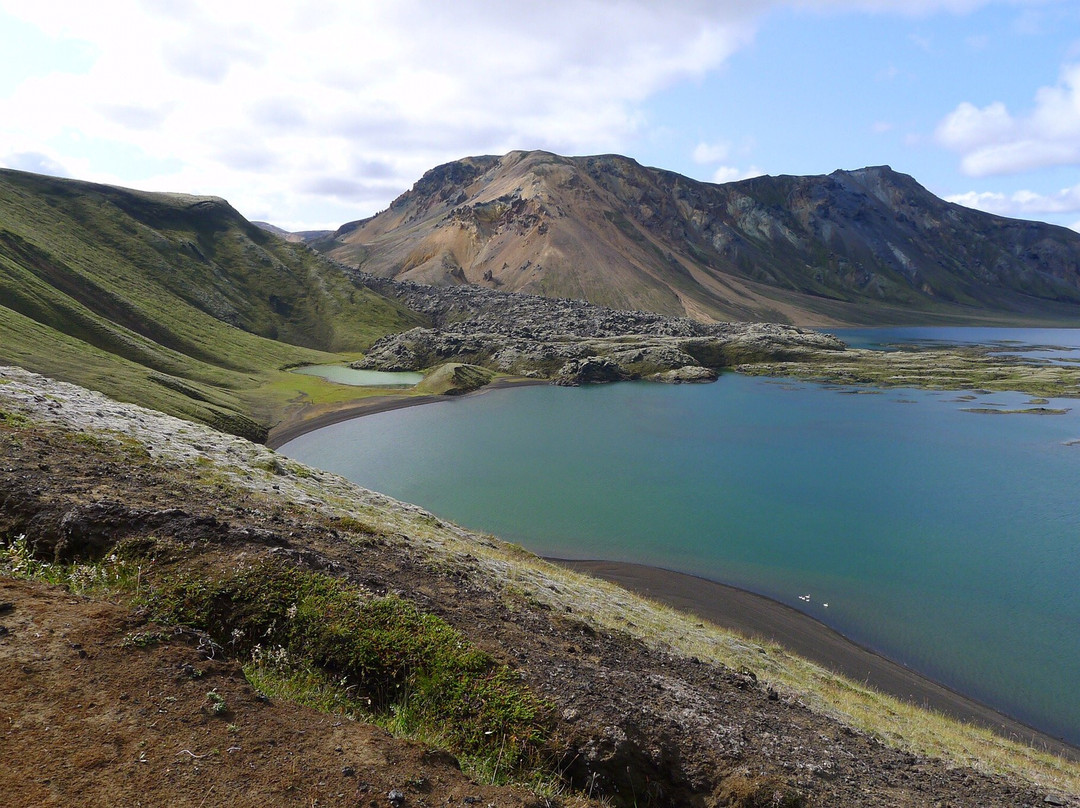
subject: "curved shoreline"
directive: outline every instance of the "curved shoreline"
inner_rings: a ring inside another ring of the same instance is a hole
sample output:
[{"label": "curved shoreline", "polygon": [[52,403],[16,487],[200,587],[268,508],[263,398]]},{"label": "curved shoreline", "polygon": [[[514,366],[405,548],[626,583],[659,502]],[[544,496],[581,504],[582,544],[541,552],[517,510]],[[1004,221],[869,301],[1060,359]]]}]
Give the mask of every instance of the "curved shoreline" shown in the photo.
[{"label": "curved shoreline", "polygon": [[691,575],[639,564],[596,560],[574,560],[547,558],[552,563],[614,583],[657,602],[693,614],[717,625],[757,639],[773,641],[792,652],[828,669],[906,702],[937,711],[964,722],[987,728],[1002,736],[1074,761],[1080,761],[1080,748],[1034,728],[858,644],[810,616],[778,601],[739,588]]},{"label": "curved shoreline", "polygon": [[314,415],[304,415],[313,408],[307,405],[289,418],[270,429],[265,444],[268,448],[276,450],[287,443],[308,433],[328,426],[368,415],[421,405],[437,403],[480,394],[496,389],[551,384],[548,380],[521,378],[500,378],[475,391],[459,395],[437,394],[412,395],[408,394],[391,394],[361,399],[338,408],[330,409]]},{"label": "curved shoreline", "polygon": [[[810,616],[776,600],[742,589],[685,573],[627,562],[546,558],[550,562],[615,583],[635,593],[750,637],[773,641],[792,652],[841,675],[909,703],[946,714],[958,720],[992,730],[998,735],[1080,763],[1080,747],[1038,730],[858,644]],[[431,394],[374,396],[337,409],[304,418],[303,412],[271,429],[265,445],[274,450],[309,432],[359,417],[463,397]],[[546,379],[504,378],[465,395],[478,395],[493,389],[550,384]]]}]

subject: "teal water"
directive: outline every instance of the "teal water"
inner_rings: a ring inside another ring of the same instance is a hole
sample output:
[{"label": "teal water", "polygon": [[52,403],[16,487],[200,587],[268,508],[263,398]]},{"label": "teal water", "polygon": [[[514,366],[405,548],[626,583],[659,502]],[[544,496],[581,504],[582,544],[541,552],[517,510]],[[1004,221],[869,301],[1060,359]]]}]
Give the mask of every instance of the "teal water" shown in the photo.
[{"label": "teal water", "polygon": [[321,377],[330,381],[351,386],[364,386],[398,388],[405,388],[415,386],[423,379],[423,374],[414,372],[391,372],[357,369],[340,365],[309,365],[293,369],[296,373]]},{"label": "teal water", "polygon": [[835,329],[830,331],[853,347],[892,350],[904,345],[935,347],[954,345],[980,345],[995,348],[994,353],[1019,357],[1029,361],[1065,365],[1080,363],[1080,341],[1077,329],[1057,328],[936,327],[857,328]]},{"label": "teal water", "polygon": [[536,387],[501,390],[433,406],[410,408],[341,423],[301,437],[280,449],[289,456],[327,469],[472,528],[488,531],[545,555],[634,561],[697,574],[771,596],[830,624],[853,639],[1056,736],[1080,742],[1080,452],[1080,401],[1054,400],[1049,407],[1073,408],[1066,416],[988,415],[961,411],[966,407],[1023,408],[1029,397],[1017,394],[978,395],[973,402],[953,393],[905,390],[853,394],[853,389],[724,375],[717,384],[668,386],[632,383],[580,388]]}]

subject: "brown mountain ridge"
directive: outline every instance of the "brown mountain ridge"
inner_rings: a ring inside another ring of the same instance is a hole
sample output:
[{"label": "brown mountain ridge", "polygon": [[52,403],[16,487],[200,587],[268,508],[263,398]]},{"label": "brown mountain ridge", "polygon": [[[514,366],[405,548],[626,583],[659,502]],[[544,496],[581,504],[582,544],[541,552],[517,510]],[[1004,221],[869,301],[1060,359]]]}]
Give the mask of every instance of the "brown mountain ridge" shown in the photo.
[{"label": "brown mountain ridge", "polygon": [[378,216],[344,225],[312,245],[339,260],[377,275],[440,285],[472,284],[709,320],[767,320],[807,325],[935,322],[1066,323],[1080,315],[1080,233],[1048,224],[1003,218],[943,201],[906,175],[883,165],[821,176],[766,176],[721,185],[704,183],[616,155],[564,157],[545,152],[514,151],[504,156],[470,157],[433,168]]}]

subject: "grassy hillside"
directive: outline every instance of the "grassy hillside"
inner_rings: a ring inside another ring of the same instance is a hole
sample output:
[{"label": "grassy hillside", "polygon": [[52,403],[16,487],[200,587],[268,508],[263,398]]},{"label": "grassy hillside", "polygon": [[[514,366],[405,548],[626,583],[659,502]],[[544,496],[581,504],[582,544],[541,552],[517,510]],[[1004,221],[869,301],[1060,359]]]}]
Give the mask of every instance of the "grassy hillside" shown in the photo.
[{"label": "grassy hillside", "polygon": [[339,271],[301,245],[290,244],[254,226],[221,199],[173,194],[153,194],[5,170],[0,172],[0,360],[86,385],[121,399],[136,402],[257,438],[288,396],[280,387],[282,368],[300,363],[334,361],[341,352],[356,354],[382,335],[421,323],[422,318],[367,289],[355,286]]}]

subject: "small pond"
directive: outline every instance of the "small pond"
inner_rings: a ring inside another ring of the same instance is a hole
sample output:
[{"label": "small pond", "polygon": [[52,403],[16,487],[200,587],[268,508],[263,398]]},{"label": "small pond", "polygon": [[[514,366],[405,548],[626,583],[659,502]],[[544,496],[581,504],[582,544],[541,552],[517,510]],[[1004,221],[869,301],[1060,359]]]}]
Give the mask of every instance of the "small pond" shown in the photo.
[{"label": "small pond", "polygon": [[416,372],[391,372],[357,369],[341,365],[309,365],[293,369],[298,374],[317,376],[335,383],[354,386],[403,389],[415,386],[423,379],[423,374]]}]

